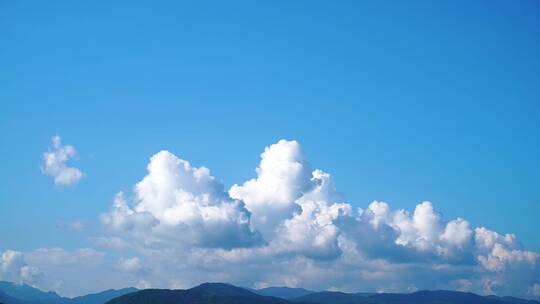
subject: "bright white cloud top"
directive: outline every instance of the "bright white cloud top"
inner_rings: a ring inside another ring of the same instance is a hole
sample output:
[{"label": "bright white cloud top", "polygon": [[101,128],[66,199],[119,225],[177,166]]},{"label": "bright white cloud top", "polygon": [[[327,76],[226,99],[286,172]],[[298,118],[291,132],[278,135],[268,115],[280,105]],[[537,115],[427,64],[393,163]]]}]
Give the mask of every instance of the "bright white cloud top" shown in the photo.
[{"label": "bright white cloud top", "polygon": [[62,145],[60,136],[57,135],[51,138],[52,144],[47,151],[43,155],[43,164],[41,168],[43,173],[52,176],[56,185],[67,186],[77,184],[84,174],[80,169],[66,165],[67,161],[73,158],[77,155],[76,149],[70,145]]},{"label": "bright white cloud top", "polygon": [[[74,264],[85,264],[90,279],[94,271],[110,287],[120,286],[187,287],[205,281],[224,281],[246,286],[288,285],[319,289],[333,288],[348,291],[410,291],[420,289],[456,289],[488,294],[508,294],[537,298],[540,284],[539,257],[537,253],[523,249],[514,235],[498,233],[483,227],[475,228],[464,218],[447,220],[437,212],[431,202],[420,202],[412,212],[392,209],[388,203],[375,201],[364,208],[355,208],[337,192],[330,174],[311,167],[296,141],[281,140],[264,150],[255,177],[243,183],[233,185],[227,192],[206,167],[194,167],[188,162],[167,151],[158,152],[150,158],[147,175],[136,184],[132,195],[116,194],[111,210],[100,217],[110,233],[92,238],[96,246],[125,255],[120,258],[106,258],[106,253],[84,248],[72,253],[59,249],[41,249],[26,254],[33,273],[40,273],[37,269],[47,268],[46,275],[53,270],[54,263],[49,260],[61,255]],[[18,255],[8,251],[3,254],[0,277],[15,277],[20,281],[27,281],[22,267],[30,267]],[[66,169],[64,163],[75,151],[61,144],[59,139],[53,139],[51,162],[54,166]],[[72,278],[66,269],[55,273],[56,280],[77,282],[81,278]],[[55,286],[56,281],[43,279],[44,285]],[[96,266],[88,270],[89,259]]]}]

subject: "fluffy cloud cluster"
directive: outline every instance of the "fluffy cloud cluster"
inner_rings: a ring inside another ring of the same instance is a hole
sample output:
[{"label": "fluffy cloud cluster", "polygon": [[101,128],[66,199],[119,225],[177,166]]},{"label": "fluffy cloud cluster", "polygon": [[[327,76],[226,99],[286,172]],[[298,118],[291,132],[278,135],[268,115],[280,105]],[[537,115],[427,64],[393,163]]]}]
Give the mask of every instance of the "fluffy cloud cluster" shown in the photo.
[{"label": "fluffy cloud cluster", "polygon": [[298,143],[294,141],[279,140],[279,142],[265,149],[261,156],[260,166],[256,169],[257,177],[247,181],[242,185],[233,185],[229,191],[229,196],[243,201],[252,213],[252,227],[264,233],[265,237],[272,237],[274,227],[300,210],[299,205],[294,202],[301,194],[312,187],[311,179],[311,167],[306,161]]},{"label": "fluffy cloud cluster", "polygon": [[311,167],[296,141],[282,140],[264,149],[255,177],[241,184],[235,184],[228,191],[203,167],[197,168],[166,150],[153,155],[148,165],[148,173],[134,188],[133,198],[128,201],[122,193],[117,194],[111,210],[102,216],[102,220],[116,235],[99,239],[101,244],[122,244],[123,251],[128,247],[141,258],[120,259],[118,268],[132,274],[143,268],[148,270],[133,277],[133,284],[144,282],[153,286],[184,287],[203,281],[226,281],[244,285],[284,285],[326,289],[390,291],[409,291],[428,288],[450,288],[485,293],[500,293],[532,297],[537,296],[540,277],[538,254],[521,248],[513,234],[500,235],[483,227],[473,228],[464,218],[446,220],[434,208],[432,202],[422,202],[412,211],[394,210],[385,202],[372,202],[366,209],[354,208],[337,192],[330,174]]},{"label": "fluffy cloud cluster", "polygon": [[412,214],[402,209],[393,211],[387,203],[375,201],[369,205],[367,209],[359,211],[359,215],[346,232],[351,239],[357,240],[367,255],[374,257],[383,257],[389,260],[403,262],[413,260],[456,262],[465,263],[472,258],[472,237],[473,233],[468,222],[464,219],[458,218],[445,223],[440,214],[435,211],[431,202],[423,202],[417,205]]},{"label": "fluffy cloud cluster", "polygon": [[27,264],[22,253],[17,251],[10,250],[6,250],[0,254],[0,281],[2,280],[28,284],[33,285],[38,282],[42,275],[38,268],[27,265]]},{"label": "fluffy cloud cluster", "polygon": [[475,238],[477,246],[479,250],[478,260],[483,267],[491,271],[499,272],[504,271],[507,267],[519,264],[534,264],[538,258],[538,254],[534,252],[518,250],[519,248],[515,235],[507,234],[503,236],[497,233],[481,227],[475,230]]},{"label": "fluffy cloud cluster", "polygon": [[[364,208],[355,208],[339,194],[330,174],[312,167],[296,141],[282,140],[264,149],[254,177],[227,189],[204,167],[197,167],[167,151],[158,152],[149,159],[146,175],[134,186],[132,194],[120,192],[115,196],[110,210],[100,216],[108,231],[103,235],[91,238],[89,242],[105,251],[87,248],[71,251],[58,248],[44,248],[25,253],[8,250],[0,255],[0,279],[33,284],[68,295],[128,286],[178,288],[186,288],[205,281],[223,281],[245,286],[260,287],[276,285],[299,286],[314,289],[334,289],[348,291],[406,292],[421,289],[454,289],[481,293],[540,298],[540,270],[538,253],[523,249],[514,235],[497,233],[484,227],[474,227],[464,218],[445,219],[430,202],[421,202],[412,210],[393,209],[385,202],[375,201]],[[65,162],[76,154],[74,147],[61,144],[59,137],[54,137],[52,146],[44,156],[43,171],[55,178],[55,183],[65,185],[75,183],[84,175],[78,169],[65,166]]]},{"label": "fluffy cloud cluster", "polygon": [[66,162],[76,156],[77,152],[73,146],[69,145],[62,145],[60,136],[54,136],[52,139],[52,144],[49,148],[48,151],[43,154],[43,164],[41,168],[43,173],[52,176],[55,184],[64,186],[77,184],[84,175],[82,171],[77,168],[66,165]]},{"label": "fluffy cloud cluster", "polygon": [[102,220],[112,228],[121,231],[130,231],[131,235],[147,243],[178,243],[202,246],[227,248],[256,245],[262,241],[260,235],[250,227],[250,213],[242,201],[233,199],[224,192],[222,184],[215,180],[206,167],[195,168],[187,162],[166,151],[162,151],[152,156],[148,165],[148,175],[141,180],[135,187],[134,207],[129,207],[122,193],[117,194],[111,211],[102,216]]}]

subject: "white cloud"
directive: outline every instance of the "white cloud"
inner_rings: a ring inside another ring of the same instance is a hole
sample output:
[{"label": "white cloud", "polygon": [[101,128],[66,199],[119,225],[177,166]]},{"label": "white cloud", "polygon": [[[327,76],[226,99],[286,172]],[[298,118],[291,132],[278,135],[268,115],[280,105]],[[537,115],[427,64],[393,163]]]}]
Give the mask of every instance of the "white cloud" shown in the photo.
[{"label": "white cloud", "polygon": [[66,165],[66,162],[76,156],[77,152],[73,146],[69,145],[62,145],[60,136],[54,136],[52,139],[52,144],[49,148],[48,151],[43,154],[43,164],[41,168],[43,173],[52,176],[56,185],[68,186],[69,185],[77,184],[84,175],[82,171],[77,168]]},{"label": "white cloud", "polygon": [[89,238],[89,241],[96,246],[115,250],[122,250],[127,249],[131,247],[130,243],[119,237],[113,236],[111,237],[93,237]]},{"label": "white cloud", "polygon": [[332,204],[330,207],[323,202],[307,201],[302,203],[302,212],[290,219],[286,219],[280,227],[278,231],[278,235],[272,244],[276,244],[276,250],[280,251],[300,253],[305,256],[315,258],[334,258],[339,255],[341,251],[338,245],[339,227],[333,222],[345,214],[350,214],[350,206],[347,204]]},{"label": "white cloud", "polygon": [[2,280],[28,284],[33,285],[38,282],[42,275],[42,274],[38,268],[27,265],[27,264],[23,255],[21,252],[10,250],[6,250],[0,254],[0,281]]},{"label": "white cloud", "polygon": [[274,228],[283,220],[291,217],[294,213],[299,211],[299,206],[294,203],[303,193],[310,190],[312,186],[310,179],[312,175],[311,167],[305,159],[298,142],[282,140],[266,148],[261,155],[261,161],[256,171],[257,177],[249,180],[240,185],[233,185],[229,191],[231,197],[245,202],[246,206],[252,213],[252,226],[257,230],[262,232],[265,237],[271,236],[274,232]]},{"label": "white cloud", "polygon": [[91,248],[83,248],[75,250],[68,250],[61,248],[40,248],[35,250],[29,251],[23,254],[28,266],[39,269],[43,274],[36,286],[44,291],[53,290],[64,296],[70,297],[89,293],[101,291],[112,288],[121,288],[136,285],[137,279],[132,278],[126,273],[118,271],[117,264],[117,260],[112,256],[108,256],[106,252],[98,251]]},{"label": "white cloud", "polygon": [[538,257],[538,254],[533,252],[528,251],[516,250],[510,250],[506,249],[503,245],[496,243],[489,254],[485,256],[481,255],[478,256],[478,259],[482,265],[488,270],[493,271],[500,271],[504,270],[507,265],[510,264],[525,263],[534,265]]},{"label": "white cloud", "polygon": [[463,219],[459,218],[448,222],[443,232],[440,236],[440,240],[450,245],[456,246],[461,248],[468,243],[471,238],[473,232],[472,231],[468,222]]},{"label": "white cloud", "polygon": [[136,288],[141,289],[148,289],[152,287],[151,283],[148,281],[144,280],[140,280],[135,286]]},{"label": "white cloud", "polygon": [[502,244],[509,248],[513,248],[517,247],[517,243],[516,236],[512,234],[508,234],[502,235],[494,231],[489,230],[484,227],[479,227],[475,229],[475,242],[479,250],[484,251],[491,251],[496,244]]},{"label": "white cloud", "polygon": [[119,269],[123,271],[137,273],[135,272],[140,272],[143,268],[141,261],[138,257],[126,258],[121,258],[119,259],[118,264]]},{"label": "white cloud", "polygon": [[295,203],[301,207],[301,213],[296,213],[290,218],[285,219],[277,229],[277,234],[271,244],[274,250],[280,251],[301,253],[306,256],[316,258],[330,258],[338,256],[341,251],[338,245],[338,237],[341,229],[336,225],[336,221],[343,217],[351,217],[352,213],[352,208],[349,204],[333,202],[333,199],[339,197],[336,192],[329,174],[319,170],[314,170],[311,180],[314,186],[312,190],[302,195]]},{"label": "white cloud", "polygon": [[28,254],[30,265],[62,274],[65,279],[59,290],[76,289],[69,282],[74,267],[102,269],[109,281],[118,280],[126,285],[183,288],[207,281],[223,281],[245,286],[289,285],[317,289],[335,289],[349,291],[410,291],[420,289],[456,289],[484,293],[508,294],[520,296],[535,296],[539,277],[538,254],[521,248],[515,235],[498,233],[482,227],[474,229],[464,218],[445,219],[430,202],[420,202],[413,210],[393,209],[389,203],[374,201],[364,209],[356,209],[338,193],[330,174],[310,167],[297,142],[282,140],[264,149],[256,178],[234,185],[227,192],[205,167],[197,167],[167,151],[156,153],[149,161],[147,174],[135,185],[133,194],[124,195],[121,191],[115,197],[110,211],[102,215],[102,220],[112,234],[91,239],[93,243],[104,248],[121,251],[122,258],[107,259],[103,253],[88,249],[70,252],[60,249],[40,249]]},{"label": "white cloud", "polygon": [[89,265],[93,263],[98,265],[103,259],[106,254],[91,248],[83,248],[72,251],[67,251],[62,248],[54,247],[56,248],[40,248],[26,254],[28,260],[33,263],[42,264],[68,266],[71,264],[87,263]]},{"label": "white cloud", "polygon": [[[393,210],[386,202],[373,202],[366,208],[355,213],[351,204],[344,202],[328,173],[312,169],[296,141],[281,140],[265,149],[257,170],[257,177],[231,187],[227,194],[206,167],[196,168],[169,152],[162,151],[152,157],[148,166],[148,174],[136,185],[131,207],[121,192],[115,199],[112,210],[101,218],[105,223],[136,244],[140,254],[150,257],[147,262],[153,274],[143,279],[155,286],[188,286],[194,283],[211,280],[235,282],[239,284],[285,284],[319,288],[358,289],[361,285],[379,291],[382,285],[388,291],[403,291],[426,288],[467,288],[479,292],[502,290],[518,266],[521,272],[530,274],[516,279],[524,286],[532,284],[530,277],[537,273],[536,263],[537,254],[520,249],[513,235],[501,235],[483,228],[472,229],[466,220],[459,218],[447,221],[436,211],[431,202],[423,202],[417,205],[412,213],[405,210]],[[181,280],[168,274],[182,272]],[[426,282],[421,276],[435,278]],[[135,266],[138,260],[131,260]]]},{"label": "white cloud", "polygon": [[501,235],[496,232],[481,227],[475,229],[475,236],[478,252],[477,259],[484,268],[490,271],[500,272],[505,270],[508,267],[512,267],[520,264],[524,264],[534,266],[538,259],[539,255],[535,252],[520,250],[515,236],[511,234]]},{"label": "white cloud", "polygon": [[260,242],[260,236],[250,228],[250,213],[244,206],[243,202],[230,198],[223,190],[223,185],[215,180],[206,167],[192,167],[190,163],[177,157],[168,151],[162,151],[151,157],[147,168],[149,173],[135,186],[134,208],[129,207],[121,192],[115,198],[112,210],[102,216],[103,222],[117,230],[130,231],[132,236],[139,238],[144,238],[146,242],[171,242],[213,247],[224,247],[251,246]]}]

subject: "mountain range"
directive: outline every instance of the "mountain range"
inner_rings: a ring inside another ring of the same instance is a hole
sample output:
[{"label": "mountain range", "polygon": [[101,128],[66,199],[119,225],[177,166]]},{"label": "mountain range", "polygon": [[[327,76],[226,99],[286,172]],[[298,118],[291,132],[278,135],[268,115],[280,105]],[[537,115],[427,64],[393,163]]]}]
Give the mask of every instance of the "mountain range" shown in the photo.
[{"label": "mountain range", "polygon": [[0,281],[0,303],[5,304],[102,304],[114,298],[137,291],[139,290],[135,288],[113,289],[100,292],[72,298],[62,297],[54,292],[45,292],[25,284],[17,284],[10,282]]},{"label": "mountain range", "polygon": [[253,303],[270,304],[409,304],[540,304],[540,302],[511,297],[485,296],[464,292],[442,290],[432,291],[421,291],[410,293],[348,293],[332,291],[325,291],[317,292],[301,288],[273,287],[258,289],[250,289],[223,283],[205,283],[186,290],[152,289],[139,290],[135,288],[113,289],[93,294],[72,298],[62,297],[53,292],[45,292],[27,285],[21,285],[8,282],[0,282],[0,304],[7,304],[151,304],[249,304]]}]

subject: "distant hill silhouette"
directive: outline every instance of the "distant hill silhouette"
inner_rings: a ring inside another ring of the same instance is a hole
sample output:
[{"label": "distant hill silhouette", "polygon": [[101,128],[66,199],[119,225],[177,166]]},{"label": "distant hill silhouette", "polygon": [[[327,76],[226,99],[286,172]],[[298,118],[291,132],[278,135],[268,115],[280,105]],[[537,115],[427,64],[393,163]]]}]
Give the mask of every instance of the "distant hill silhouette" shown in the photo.
[{"label": "distant hill silhouette", "polygon": [[62,297],[53,292],[44,292],[36,288],[26,285],[7,282],[0,282],[0,304],[141,304],[280,304],[540,304],[540,302],[512,297],[482,296],[472,293],[442,290],[432,291],[421,291],[403,294],[395,293],[349,293],[330,291],[315,292],[300,288],[272,287],[256,290],[238,287],[223,283],[205,283],[190,289],[182,290],[154,289],[138,290],[134,288],[128,288],[117,290],[108,290],[101,292],[73,298]]},{"label": "distant hill silhouette", "polygon": [[[10,282],[0,281],[0,292],[1,292],[13,298],[24,301],[41,301],[53,299],[57,300],[61,298],[59,295],[54,292],[45,292],[38,289],[25,284],[17,284]],[[5,304],[8,304],[8,302],[4,301]]]},{"label": "distant hill silhouette", "polygon": [[260,295],[277,297],[285,299],[290,299],[297,298],[311,294],[316,292],[302,288],[277,287],[266,287],[268,288],[256,289],[251,290]]},{"label": "distant hill silhouette", "polygon": [[338,304],[355,303],[366,297],[358,294],[348,293],[329,291],[323,291],[321,292],[312,293],[301,297],[290,299],[295,302],[317,303],[322,304]]},{"label": "distant hill silhouette", "polygon": [[0,304],[24,304],[27,303],[23,301],[10,296],[2,292],[0,292]]},{"label": "distant hill silhouette", "polygon": [[[507,297],[495,297],[491,296],[485,297],[470,293],[450,291],[420,291],[407,294],[385,293],[381,294],[332,292],[328,291],[311,293],[287,300],[285,297],[289,297],[293,293],[301,291],[284,287],[251,291],[247,289],[236,287],[232,285],[219,283],[206,283],[191,289],[183,290],[166,290],[160,289],[144,290],[122,296],[111,300],[106,304],[173,304],[177,303],[188,304],[230,304],[265,303],[296,304],[304,303],[321,304],[506,304],[540,304],[540,302]],[[262,296],[263,293],[276,295],[281,294],[283,298]]]},{"label": "distant hill silhouette", "polygon": [[[138,289],[134,288],[124,288],[119,290],[111,289],[97,293],[90,294],[83,296],[73,298],[69,300],[67,304],[102,304],[112,299],[120,296],[138,291]],[[50,304],[56,304],[55,302]]]},{"label": "distant hill silhouette", "polygon": [[291,300],[295,302],[305,302],[321,304],[414,304],[501,304],[505,303],[526,304],[540,304],[540,302],[508,297],[503,298],[490,296],[486,297],[471,293],[452,291],[438,290],[440,291],[420,291],[406,294],[390,293],[373,294],[365,293],[361,293],[353,294],[337,292],[320,292],[311,294]]},{"label": "distant hill silhouette", "polygon": [[378,294],[365,298],[364,303],[374,303],[397,304],[405,304],[409,303],[424,304],[452,304],[456,303],[463,304],[502,304],[498,300],[487,298],[471,293],[451,291],[419,291],[408,294]]},{"label": "distant hill silhouette", "polygon": [[0,281],[0,303],[5,304],[103,304],[109,300],[125,294],[137,291],[139,289],[133,288],[127,288],[116,290],[112,289],[100,292],[72,298],[62,297],[53,292],[45,292],[25,284],[17,284],[10,282]]},{"label": "distant hill silhouette", "polygon": [[153,304],[157,303],[164,304],[176,304],[180,303],[185,304],[249,304],[257,303],[264,304],[285,304],[289,302],[284,299],[273,297],[259,295],[243,288],[236,287],[232,285],[221,283],[205,283],[191,289],[183,290],[149,289],[139,291],[118,297],[107,302],[107,304]]}]

